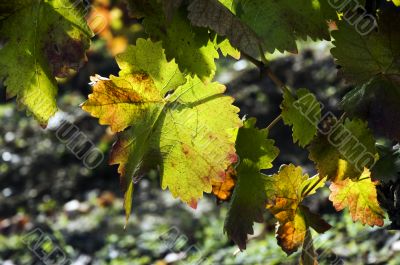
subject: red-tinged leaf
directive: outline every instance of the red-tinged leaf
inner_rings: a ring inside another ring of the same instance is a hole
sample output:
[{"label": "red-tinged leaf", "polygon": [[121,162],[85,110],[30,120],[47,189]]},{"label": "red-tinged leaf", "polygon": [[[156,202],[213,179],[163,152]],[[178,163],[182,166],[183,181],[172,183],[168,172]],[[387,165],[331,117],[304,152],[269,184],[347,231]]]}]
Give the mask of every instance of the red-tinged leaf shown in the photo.
[{"label": "red-tinged leaf", "polygon": [[348,208],[354,221],[359,221],[363,224],[367,224],[371,226],[377,225],[378,226],[383,226],[384,222],[384,212],[380,207],[377,198],[376,183],[371,180],[370,171],[366,168],[359,180],[354,181],[350,179],[341,180],[333,182],[330,187],[331,192],[329,199],[333,202],[334,208],[338,211]]}]

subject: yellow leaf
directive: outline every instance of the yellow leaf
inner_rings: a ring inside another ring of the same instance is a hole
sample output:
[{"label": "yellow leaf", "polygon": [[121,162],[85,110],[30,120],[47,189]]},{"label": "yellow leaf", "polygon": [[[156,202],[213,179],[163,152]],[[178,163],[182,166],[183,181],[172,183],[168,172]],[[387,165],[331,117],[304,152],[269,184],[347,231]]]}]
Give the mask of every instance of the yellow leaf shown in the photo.
[{"label": "yellow leaf", "polygon": [[384,222],[384,212],[380,207],[377,198],[376,183],[371,180],[370,174],[371,174],[369,170],[365,168],[359,180],[354,181],[350,179],[340,180],[333,182],[330,187],[331,193],[329,197],[337,211],[343,210],[344,208],[348,208],[352,217],[353,221],[359,221],[363,224],[367,224],[371,226],[377,225],[378,226],[383,226]]}]

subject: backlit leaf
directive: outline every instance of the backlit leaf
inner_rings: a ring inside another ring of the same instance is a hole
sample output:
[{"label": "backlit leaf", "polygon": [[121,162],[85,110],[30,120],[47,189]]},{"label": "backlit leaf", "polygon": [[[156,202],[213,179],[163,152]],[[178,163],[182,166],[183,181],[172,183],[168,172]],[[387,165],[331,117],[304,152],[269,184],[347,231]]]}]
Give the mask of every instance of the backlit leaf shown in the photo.
[{"label": "backlit leaf", "polygon": [[359,221],[363,224],[367,224],[371,226],[377,225],[378,226],[383,226],[384,222],[384,211],[381,209],[377,200],[376,183],[372,182],[369,169],[365,169],[359,180],[354,181],[350,179],[340,180],[333,182],[330,187],[331,193],[329,197],[337,211],[343,210],[344,208],[348,208],[354,221]]},{"label": "backlit leaf", "polygon": [[86,59],[85,52],[89,47],[92,34],[85,21],[82,10],[67,0],[31,1],[18,1],[7,1],[13,4],[15,8],[9,9],[8,5],[0,4],[0,19],[4,11],[7,15],[0,20],[0,39],[6,43],[0,50],[0,80],[5,78],[4,84],[7,88],[7,97],[11,98],[16,96],[19,107],[24,108],[37,119],[40,124],[46,125],[50,117],[54,115],[57,110],[56,102],[57,84],[55,77],[65,77],[69,75],[70,71],[79,69]]},{"label": "backlit leaf", "polygon": [[250,119],[245,122],[243,127],[239,129],[236,145],[240,163],[237,168],[237,183],[233,193],[229,209],[225,223],[224,229],[230,238],[242,249],[246,249],[247,234],[254,234],[253,227],[253,222],[263,222],[263,214],[265,210],[266,199],[265,188],[268,180],[266,176],[260,173],[260,170],[267,169],[272,167],[272,162],[277,156],[279,151],[274,145],[274,141],[267,139],[268,135],[268,131],[255,128],[256,119]]},{"label": "backlit leaf", "polygon": [[[109,80],[100,80],[94,86],[88,101],[83,104],[83,109],[98,117],[103,124],[110,125],[114,131],[123,131],[112,149],[110,164],[119,164],[119,171],[124,192],[129,192],[128,188],[151,168],[160,168],[161,184],[163,189],[169,188],[172,194],[195,208],[204,191],[211,193],[213,181],[223,181],[226,169],[237,160],[234,143],[235,130],[241,126],[241,122],[237,115],[238,109],[232,105],[233,99],[223,95],[225,87],[217,83],[204,83],[196,77],[189,77],[183,85],[177,86],[181,83],[180,73],[173,62],[167,62],[164,56],[160,56],[161,44],[142,40],[119,57],[121,68],[120,77],[111,76]],[[134,54],[139,58],[147,58],[152,53],[155,60],[135,60],[130,57]],[[129,201],[125,201],[126,209],[131,208]],[[131,194],[125,194],[127,199]],[[128,57],[133,60],[128,62]],[[161,65],[166,67],[156,68]]]},{"label": "backlit leaf", "polygon": [[233,166],[230,166],[225,173],[224,177],[223,182],[214,180],[212,180],[212,192],[216,197],[218,201],[218,202],[227,201],[231,198],[232,193],[236,183],[237,173]]},{"label": "backlit leaf", "polygon": [[328,20],[337,18],[335,10],[325,1],[300,0],[294,2],[290,0],[286,0],[277,2],[273,1],[255,0],[241,0],[237,1],[227,0],[222,1],[212,0],[194,0],[189,7],[189,18],[194,25],[210,28],[222,36],[226,36],[231,41],[233,46],[255,57],[260,56],[260,47],[262,52],[275,52],[273,50],[297,52],[296,39],[306,39],[308,35],[313,39],[330,39],[327,22]]},{"label": "backlit leaf", "polygon": [[326,178],[320,180],[318,175],[310,179],[307,174],[303,175],[302,168],[291,164],[282,166],[278,174],[274,174],[267,189],[267,198],[268,196],[267,208],[274,216],[278,220],[277,233],[277,237],[278,243],[284,251],[288,254],[295,252],[303,243],[305,238],[306,232],[309,226],[315,227],[318,232],[324,232],[331,227],[315,214],[311,214],[307,207],[300,204],[305,197],[314,193],[319,188],[324,186]]},{"label": "backlit leaf", "polygon": [[294,98],[289,91],[285,91],[281,105],[282,113],[282,117],[285,124],[293,126],[293,139],[295,143],[298,142],[300,146],[305,146],[310,143],[310,142],[317,133],[317,127],[319,122],[321,118],[321,106],[315,96],[306,89],[300,89],[296,91],[297,97],[298,98]]},{"label": "backlit leaf", "polygon": [[367,127],[367,123],[356,119],[353,120],[347,119],[343,122],[337,122],[324,132],[320,132],[316,138],[312,142],[309,148],[310,153],[309,157],[316,165],[318,171],[321,176],[327,176],[329,180],[346,179],[344,178],[358,179],[363,171],[364,167],[370,167],[374,165],[378,157],[375,145],[375,140],[371,132]]},{"label": "backlit leaf", "polygon": [[188,17],[193,25],[201,27],[206,27],[212,29],[221,36],[226,36],[234,47],[255,57],[257,57],[260,53],[259,47],[262,43],[262,41],[253,30],[232,13],[229,9],[217,0],[195,0],[190,5],[188,9],[190,13]]},{"label": "backlit leaf", "polygon": [[330,39],[327,22],[330,19],[336,19],[336,12],[326,1],[316,0],[301,0],[295,1],[289,0],[275,1],[253,0],[239,0],[236,9],[236,15],[258,34],[263,41],[263,46],[267,52],[272,52],[276,49],[280,51],[284,51],[297,52],[296,39],[306,39],[308,35],[313,39]]},{"label": "backlit leaf", "polygon": [[[136,16],[144,17],[143,24],[146,31],[152,39],[161,40],[167,59],[170,60],[175,59],[180,68],[181,72],[188,73],[192,75],[196,75],[203,81],[212,79],[215,75],[216,67],[214,60],[218,58],[219,55],[213,42],[210,38],[208,30],[204,28],[193,27],[187,17],[186,11],[182,8],[178,9],[179,3],[171,0],[163,0],[163,5],[155,0],[146,1],[138,0],[128,0],[131,8]],[[169,10],[172,6],[173,13]]]}]

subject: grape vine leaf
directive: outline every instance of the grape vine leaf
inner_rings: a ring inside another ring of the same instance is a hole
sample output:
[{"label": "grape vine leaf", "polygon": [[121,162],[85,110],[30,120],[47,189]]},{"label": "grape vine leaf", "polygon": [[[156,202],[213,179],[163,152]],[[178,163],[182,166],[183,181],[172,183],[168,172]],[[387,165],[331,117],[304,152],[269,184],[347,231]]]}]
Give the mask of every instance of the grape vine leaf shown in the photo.
[{"label": "grape vine leaf", "polygon": [[242,0],[238,1],[226,0],[220,2],[216,0],[194,0],[189,7],[189,18],[194,25],[204,27],[208,27],[222,36],[226,36],[236,48],[249,54],[255,57],[260,56],[260,48],[265,52],[275,52],[273,50],[297,52],[296,39],[300,38],[304,40],[308,36],[314,39],[330,39],[327,22],[327,20],[338,18],[335,11],[326,1],[319,1],[303,0],[295,2],[288,0],[276,2],[272,1],[254,0]]},{"label": "grape vine leaf", "polygon": [[[156,30],[160,26],[155,24],[156,28],[152,25],[146,26],[151,29],[152,34],[156,35],[163,41],[163,45],[167,52],[168,59],[176,58],[176,60],[182,71],[188,71],[189,73],[198,75],[203,80],[209,80],[214,77],[216,69],[215,61],[219,56],[214,44],[209,38],[209,32],[205,29],[192,27],[186,17],[182,14],[178,12],[173,18],[170,24],[166,27],[165,31]],[[145,23],[154,23],[154,20],[145,20]]]},{"label": "grape vine leaf", "polygon": [[183,0],[162,0],[163,8],[164,12],[167,22],[173,21],[172,20],[173,18],[176,13],[181,5],[182,5]]},{"label": "grape vine leaf", "polygon": [[331,193],[329,197],[337,211],[340,211],[347,207],[349,210],[352,217],[353,221],[360,221],[363,225],[367,224],[371,226],[377,225],[378,226],[383,226],[384,222],[384,212],[380,207],[377,199],[376,184],[378,183],[371,181],[371,174],[369,170],[365,168],[359,180],[354,181],[350,179],[340,180],[333,182],[330,186]]},{"label": "grape vine leaf", "polygon": [[400,6],[400,0],[392,0],[393,2],[396,6]]},{"label": "grape vine leaf", "polygon": [[214,40],[215,45],[217,49],[219,49],[224,57],[230,56],[237,60],[239,60],[241,55],[240,51],[233,47],[228,39],[222,39],[221,37],[217,36],[216,36]]},{"label": "grape vine leaf", "polygon": [[392,147],[390,143],[390,145],[385,145],[381,144],[376,146],[380,157],[372,169],[371,172],[373,179],[378,180],[383,183],[388,184],[391,182],[395,182],[399,179],[400,173],[400,150],[399,145]]},{"label": "grape vine leaf", "polygon": [[217,202],[229,201],[232,195],[234,187],[235,187],[236,183],[237,173],[233,165],[229,166],[226,172],[222,183],[221,181],[212,180],[212,192],[216,197],[217,198]]},{"label": "grape vine leaf", "polygon": [[283,0],[278,2],[274,1],[254,0],[240,0],[237,5],[236,10],[237,16],[254,30],[263,40],[263,46],[267,52],[272,52],[276,49],[281,52],[288,51],[297,53],[296,39],[306,39],[308,36],[314,40],[319,39],[330,40],[327,21],[333,19],[337,19],[336,11],[331,7],[327,1],[317,0],[297,0],[299,1]]},{"label": "grape vine leaf", "polygon": [[339,30],[332,32],[335,47],[331,49],[331,53],[337,60],[337,64],[341,66],[340,72],[348,81],[360,84],[366,83],[372,78],[376,76],[382,75],[388,78],[392,78],[396,75],[398,79],[400,75],[400,34],[397,27],[400,23],[399,8],[392,7],[381,8],[378,14],[378,30],[374,30],[367,34],[360,34],[354,26],[349,24],[345,21],[341,21],[338,25]]},{"label": "grape vine leaf", "polygon": [[307,174],[303,175],[302,168],[291,165],[282,165],[278,173],[273,175],[266,190],[268,200],[266,208],[272,213],[279,223],[277,227],[277,236],[278,244],[288,255],[296,251],[303,244],[307,230],[309,226],[313,227],[317,232],[322,233],[329,229],[330,225],[328,224],[316,214],[311,213],[307,207],[301,204],[304,198],[315,193],[317,189],[324,186],[326,178],[320,179],[318,175],[310,179]]},{"label": "grape vine leaf", "polygon": [[5,78],[4,83],[7,89],[7,98],[17,97],[17,103],[20,108],[24,107],[42,126],[46,125],[50,117],[54,115],[57,110],[55,97],[57,92],[57,83],[55,77],[67,77],[71,69],[77,70],[86,59],[85,52],[88,48],[93,34],[86,24],[82,10],[67,0],[51,0],[47,1],[15,1],[11,3],[15,5],[11,10],[5,5],[1,4],[0,37],[6,43],[0,50],[0,79]]},{"label": "grape vine leaf", "polygon": [[[168,92],[171,92],[186,82],[185,76],[180,72],[175,60],[168,61],[161,44],[159,42],[155,43],[144,39],[138,39],[135,46],[129,46],[125,52],[117,56],[116,59],[121,69],[119,75],[127,75],[131,73],[142,72],[147,73],[153,81],[156,88],[164,94]],[[156,62],[158,63],[149,63],[152,61]],[[146,53],[146,57],[142,55]]]},{"label": "grape vine leaf", "polygon": [[321,105],[318,101],[315,96],[306,89],[300,89],[296,91],[297,100],[287,89],[284,93],[283,97],[283,101],[280,106],[282,110],[282,117],[285,124],[293,126],[293,139],[295,143],[297,142],[303,147],[310,143],[313,138],[317,132],[317,127],[319,122],[321,118]]},{"label": "grape vine leaf", "polygon": [[[119,134],[118,140],[114,145],[111,155],[110,164],[119,164],[118,170],[121,175],[121,181],[125,195],[125,204],[127,219],[130,214],[132,185],[150,168],[160,168],[161,184],[163,189],[169,188],[172,195],[189,204],[194,208],[204,192],[212,192],[212,180],[222,180],[228,167],[237,160],[235,149],[235,131],[243,124],[238,116],[238,109],[232,105],[233,99],[223,95],[225,87],[217,83],[204,83],[197,77],[187,77],[187,82],[177,87],[176,75],[181,75],[178,70],[171,71],[176,67],[174,62],[167,62],[165,55],[157,56],[158,60],[135,60],[131,58],[147,58],[152,54],[159,55],[163,51],[161,43],[154,43],[149,40],[140,40],[117,60],[122,70],[118,77],[110,76],[110,80],[100,80],[94,85],[92,93],[82,107],[116,131],[126,130]],[[167,88],[171,79],[175,87]],[[153,69],[157,69],[161,72],[157,76]],[[163,64],[166,69],[158,67]]]},{"label": "grape vine leaf", "polygon": [[175,59],[181,70],[183,72],[200,77],[203,81],[210,80],[214,77],[216,69],[215,60],[220,57],[212,40],[210,40],[208,30],[203,28],[193,27],[190,23],[186,16],[185,10],[181,9],[174,11],[173,15],[164,13],[163,6],[155,0],[145,1],[145,3],[141,0],[129,0],[130,6],[134,13],[138,17],[144,17],[143,24],[147,33],[151,36],[152,39],[161,40],[168,60]]},{"label": "grape vine leaf", "polygon": [[318,135],[312,142],[309,147],[309,157],[316,165],[318,172],[321,176],[327,176],[329,180],[335,180],[348,178],[355,179],[359,178],[365,167],[372,167],[378,158],[377,151],[375,145],[375,140],[371,132],[368,128],[366,122],[358,119],[347,119],[343,122],[337,122],[329,129],[323,133],[321,131]]},{"label": "grape vine leaf", "polygon": [[262,42],[255,32],[238,18],[225,6],[217,0],[195,0],[188,6],[189,13],[188,17],[192,24],[199,27],[206,27],[211,29],[216,32],[220,36],[226,36],[234,47],[251,55],[257,58],[260,53],[259,48]]},{"label": "grape vine leaf", "polygon": [[245,121],[243,127],[239,129],[236,144],[237,153],[240,159],[239,165],[237,167],[237,183],[233,193],[224,227],[226,233],[239,247],[242,250],[246,248],[247,234],[253,234],[253,222],[263,222],[263,214],[265,210],[266,198],[265,190],[267,178],[259,171],[263,169],[267,169],[272,167],[272,161],[279,155],[279,150],[274,145],[274,141],[267,139],[269,131],[265,129],[261,130],[255,127],[256,120],[252,118]]},{"label": "grape vine leaf", "polygon": [[346,94],[341,103],[344,110],[350,115],[367,120],[374,132],[382,136],[399,141],[400,141],[400,125],[398,121],[398,113],[400,113],[400,80],[398,81],[381,77],[376,77],[368,82],[351,90],[350,92]]}]

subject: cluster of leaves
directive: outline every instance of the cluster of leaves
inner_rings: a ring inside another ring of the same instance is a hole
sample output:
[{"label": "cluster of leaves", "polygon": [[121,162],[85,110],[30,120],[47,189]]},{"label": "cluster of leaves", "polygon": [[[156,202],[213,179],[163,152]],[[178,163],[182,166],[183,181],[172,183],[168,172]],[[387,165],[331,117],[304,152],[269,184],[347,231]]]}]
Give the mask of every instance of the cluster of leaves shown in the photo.
[{"label": "cluster of leaves", "polygon": [[[82,107],[119,136],[112,150],[110,163],[119,165],[127,219],[131,213],[134,185],[151,169],[158,169],[163,190],[168,188],[173,195],[194,208],[204,192],[213,194],[221,201],[230,201],[224,231],[241,249],[245,249],[248,235],[253,233],[253,222],[262,222],[266,209],[277,219],[277,242],[288,255],[302,246],[301,264],[317,264],[317,258],[312,243],[310,228],[322,234],[331,226],[305,206],[303,200],[329,183],[330,199],[337,211],[348,208],[354,221],[359,221],[364,224],[383,226],[385,214],[378,203],[376,185],[389,176],[397,176],[398,166],[389,173],[374,169],[375,164],[385,169],[385,156],[380,158],[374,134],[397,142],[400,138],[400,129],[396,119],[400,104],[400,10],[398,1],[383,2],[373,10],[377,22],[375,29],[368,34],[360,34],[350,20],[361,13],[350,4],[347,10],[336,9],[323,0],[276,1],[246,0],[127,0],[132,17],[141,20],[149,38],[139,40],[115,58],[121,70],[117,76],[94,79],[92,93]],[[21,1],[12,4],[0,2],[0,35],[6,44],[0,49],[0,77],[4,78],[9,97],[13,97],[44,125],[55,112],[56,77],[65,77],[70,71],[80,65],[92,34],[85,23],[78,7],[67,0]],[[215,60],[221,55],[237,58],[243,56],[255,63],[283,90],[280,119],[293,130],[293,142],[309,150],[309,158],[315,163],[318,174],[310,178],[298,165],[282,165],[278,173],[271,176],[264,175],[262,171],[271,167],[279,152],[267,134],[273,123],[266,129],[256,129],[254,119],[240,119],[232,98],[224,95],[225,86],[212,81],[216,70]],[[308,89],[293,91],[280,83],[269,69],[264,55],[276,50],[297,53],[296,40],[307,38],[314,40],[334,40],[332,53],[344,78],[357,86],[345,96],[342,103],[345,112],[340,119],[329,113],[322,114],[323,107]]]}]

